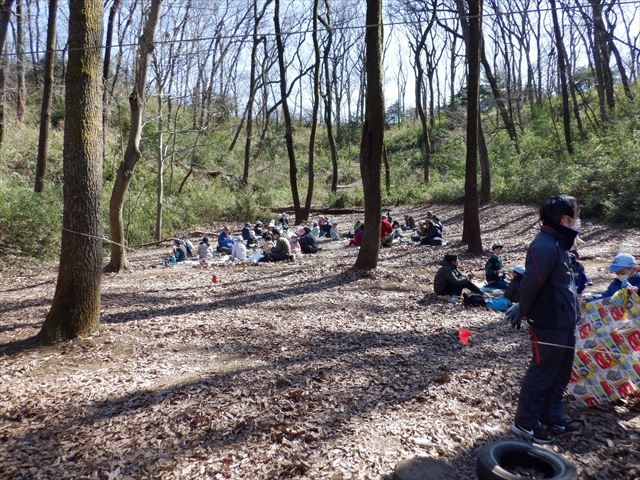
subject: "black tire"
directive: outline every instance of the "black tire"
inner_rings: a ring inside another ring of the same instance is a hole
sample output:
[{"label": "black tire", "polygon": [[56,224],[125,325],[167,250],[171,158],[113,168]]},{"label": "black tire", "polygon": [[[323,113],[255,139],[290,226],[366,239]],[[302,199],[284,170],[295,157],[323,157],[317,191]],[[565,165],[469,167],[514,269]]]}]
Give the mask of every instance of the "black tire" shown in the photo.
[{"label": "black tire", "polygon": [[478,451],[476,465],[476,472],[478,480],[513,480],[529,478],[513,473],[518,467],[543,474],[545,479],[560,480],[574,480],[578,478],[576,468],[563,457],[538,445],[519,440],[509,439],[502,439],[485,445]]}]

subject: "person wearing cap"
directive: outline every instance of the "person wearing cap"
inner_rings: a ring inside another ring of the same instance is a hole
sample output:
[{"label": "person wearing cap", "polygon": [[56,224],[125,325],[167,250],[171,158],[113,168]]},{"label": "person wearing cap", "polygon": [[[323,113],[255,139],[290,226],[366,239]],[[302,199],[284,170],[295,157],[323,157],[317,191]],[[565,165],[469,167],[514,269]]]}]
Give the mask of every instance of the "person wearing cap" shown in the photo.
[{"label": "person wearing cap", "polygon": [[480,288],[471,281],[474,277],[473,273],[465,274],[459,270],[458,256],[454,254],[446,254],[440,268],[437,272],[433,282],[434,292],[438,295],[454,296],[459,298],[462,294],[463,289],[467,289],[478,294],[482,294]]},{"label": "person wearing cap", "polygon": [[218,237],[217,252],[229,255],[231,252],[234,243],[232,238],[230,234],[230,229],[228,226],[224,226],[223,230],[221,232]]},{"label": "person wearing cap", "polygon": [[612,263],[608,266],[608,270],[615,274],[616,278],[612,281],[606,291],[596,298],[607,298],[612,296],[619,290],[630,286],[633,287],[640,288],[640,272],[638,272],[638,266],[634,257],[628,253],[619,253],[614,258]]},{"label": "person wearing cap", "polygon": [[273,227],[273,233],[274,243],[269,252],[265,252],[265,255],[259,259],[259,262],[272,262],[286,260],[292,260],[293,258],[291,254],[291,247],[289,241],[282,233],[282,229],[279,227]]},{"label": "person wearing cap", "polygon": [[514,303],[518,303],[520,298],[520,284],[524,274],[525,269],[524,265],[516,265],[512,270],[511,274],[511,278],[504,292],[504,296]]},{"label": "person wearing cap", "polygon": [[505,274],[501,255],[504,248],[502,244],[494,243],[491,248],[492,253],[485,265],[485,273],[486,287],[490,288],[503,290],[507,288],[508,283],[505,279]]},{"label": "person wearing cap", "polygon": [[579,206],[575,197],[562,195],[550,197],[542,203],[540,210],[541,228],[527,250],[524,273],[520,285],[520,300],[507,310],[507,318],[513,328],[520,328],[522,322],[529,326],[529,332],[532,345],[532,358],[522,381],[518,404],[511,431],[522,438],[541,444],[551,443],[553,435],[559,434],[580,433],[580,427],[574,422],[569,422],[565,418],[562,400],[571,374],[575,352],[575,328],[579,316],[578,299],[570,262],[569,253],[578,234]]}]

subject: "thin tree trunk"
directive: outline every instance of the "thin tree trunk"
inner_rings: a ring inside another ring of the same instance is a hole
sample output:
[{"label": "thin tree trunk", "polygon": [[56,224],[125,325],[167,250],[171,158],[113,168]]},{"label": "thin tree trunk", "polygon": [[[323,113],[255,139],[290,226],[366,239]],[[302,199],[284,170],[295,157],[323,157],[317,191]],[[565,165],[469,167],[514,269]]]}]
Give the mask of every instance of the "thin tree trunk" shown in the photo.
[{"label": "thin tree trunk", "polygon": [[101,83],[100,78],[103,0],[79,0],[69,3],[69,53],[68,74],[66,78],[66,92],[63,164],[64,182],[63,188],[64,196],[62,239],[59,271],[52,305],[39,334],[39,339],[47,344],[90,334],[99,327],[102,253],[101,202],[102,186]]},{"label": "thin tree trunk", "polygon": [[40,116],[38,154],[36,166],[35,186],[34,192],[42,192],[44,189],[44,181],[47,169],[49,140],[48,136],[51,123],[51,113],[53,94],[54,70],[56,35],[57,0],[50,0],[49,5],[49,9],[47,33],[47,44],[45,58],[43,92]]},{"label": "thin tree trunk", "polygon": [[25,62],[24,45],[24,17],[22,0],[16,0],[16,57],[17,81],[16,104],[16,116],[18,121],[22,122],[25,118],[26,98]]},{"label": "thin tree trunk", "polygon": [[162,0],[152,0],[151,5],[143,32],[139,39],[134,76],[134,86],[129,98],[130,112],[130,126],[128,140],[123,160],[118,169],[109,204],[109,219],[111,230],[111,256],[109,264],[105,267],[105,271],[112,272],[119,272],[128,267],[125,249],[125,240],[123,224],[123,210],[124,198],[134,173],[135,167],[140,157],[140,143],[142,131],[142,120],[145,98],[147,70],[154,45],[153,41],[156,27],[158,21]]},{"label": "thin tree trunk", "polygon": [[3,144],[5,128],[5,99],[6,75],[5,70],[7,62],[5,53],[7,33],[11,17],[11,8],[14,0],[5,0],[0,6],[0,145]]},{"label": "thin tree trunk", "polygon": [[553,25],[556,46],[558,70],[562,99],[562,109],[564,133],[566,146],[568,153],[573,154],[574,152],[571,125],[571,116],[569,104],[569,97],[567,83],[565,51],[562,39],[562,35],[559,24],[555,0],[550,0]]},{"label": "thin tree trunk", "polygon": [[[318,119],[318,114],[320,102],[320,79],[321,57],[320,48],[318,38],[318,22],[319,14],[318,12],[319,0],[314,0],[313,4],[312,23],[312,35],[314,58],[312,85],[312,104],[311,123],[308,148],[308,183],[306,199],[304,208],[302,212],[300,221],[305,221],[309,219],[313,195],[315,178],[315,147]],[[300,224],[297,220],[295,224]]]},{"label": "thin tree trunk", "polygon": [[295,215],[295,223],[299,224],[302,214],[297,183],[297,166],[293,141],[293,132],[291,116],[288,104],[288,96],[286,78],[286,67],[284,59],[285,50],[280,25],[280,0],[275,0],[274,17],[274,25],[277,49],[278,64],[280,76],[279,83],[283,115],[285,126],[285,138],[286,146],[289,162],[289,171],[290,185]]}]

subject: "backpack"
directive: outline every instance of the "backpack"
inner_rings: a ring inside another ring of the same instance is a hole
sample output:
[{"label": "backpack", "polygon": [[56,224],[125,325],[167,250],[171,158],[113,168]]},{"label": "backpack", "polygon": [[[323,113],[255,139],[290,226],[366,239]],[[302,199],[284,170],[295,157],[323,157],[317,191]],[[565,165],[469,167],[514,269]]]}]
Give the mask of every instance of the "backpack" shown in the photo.
[{"label": "backpack", "polygon": [[484,298],[482,294],[474,293],[469,294],[465,292],[463,295],[463,306],[477,306],[486,307],[486,303]]}]

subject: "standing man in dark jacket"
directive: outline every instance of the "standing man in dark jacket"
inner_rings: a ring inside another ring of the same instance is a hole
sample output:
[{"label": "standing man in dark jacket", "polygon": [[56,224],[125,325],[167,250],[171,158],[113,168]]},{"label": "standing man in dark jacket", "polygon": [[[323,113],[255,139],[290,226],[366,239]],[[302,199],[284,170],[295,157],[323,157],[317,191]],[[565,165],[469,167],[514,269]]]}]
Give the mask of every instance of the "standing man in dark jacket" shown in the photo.
[{"label": "standing man in dark jacket", "polygon": [[579,216],[579,207],[575,198],[568,196],[555,196],[546,200],[540,208],[541,229],[527,251],[525,270],[520,286],[520,303],[515,305],[506,313],[513,326],[519,328],[522,319],[529,324],[532,344],[532,358],[522,383],[518,405],[512,431],[523,438],[539,443],[548,443],[552,440],[548,433],[578,433],[578,427],[574,424],[567,423],[564,417],[562,398],[571,373],[575,347],[575,327],[578,316],[578,306],[575,283],[568,252],[572,247],[578,234]]}]

